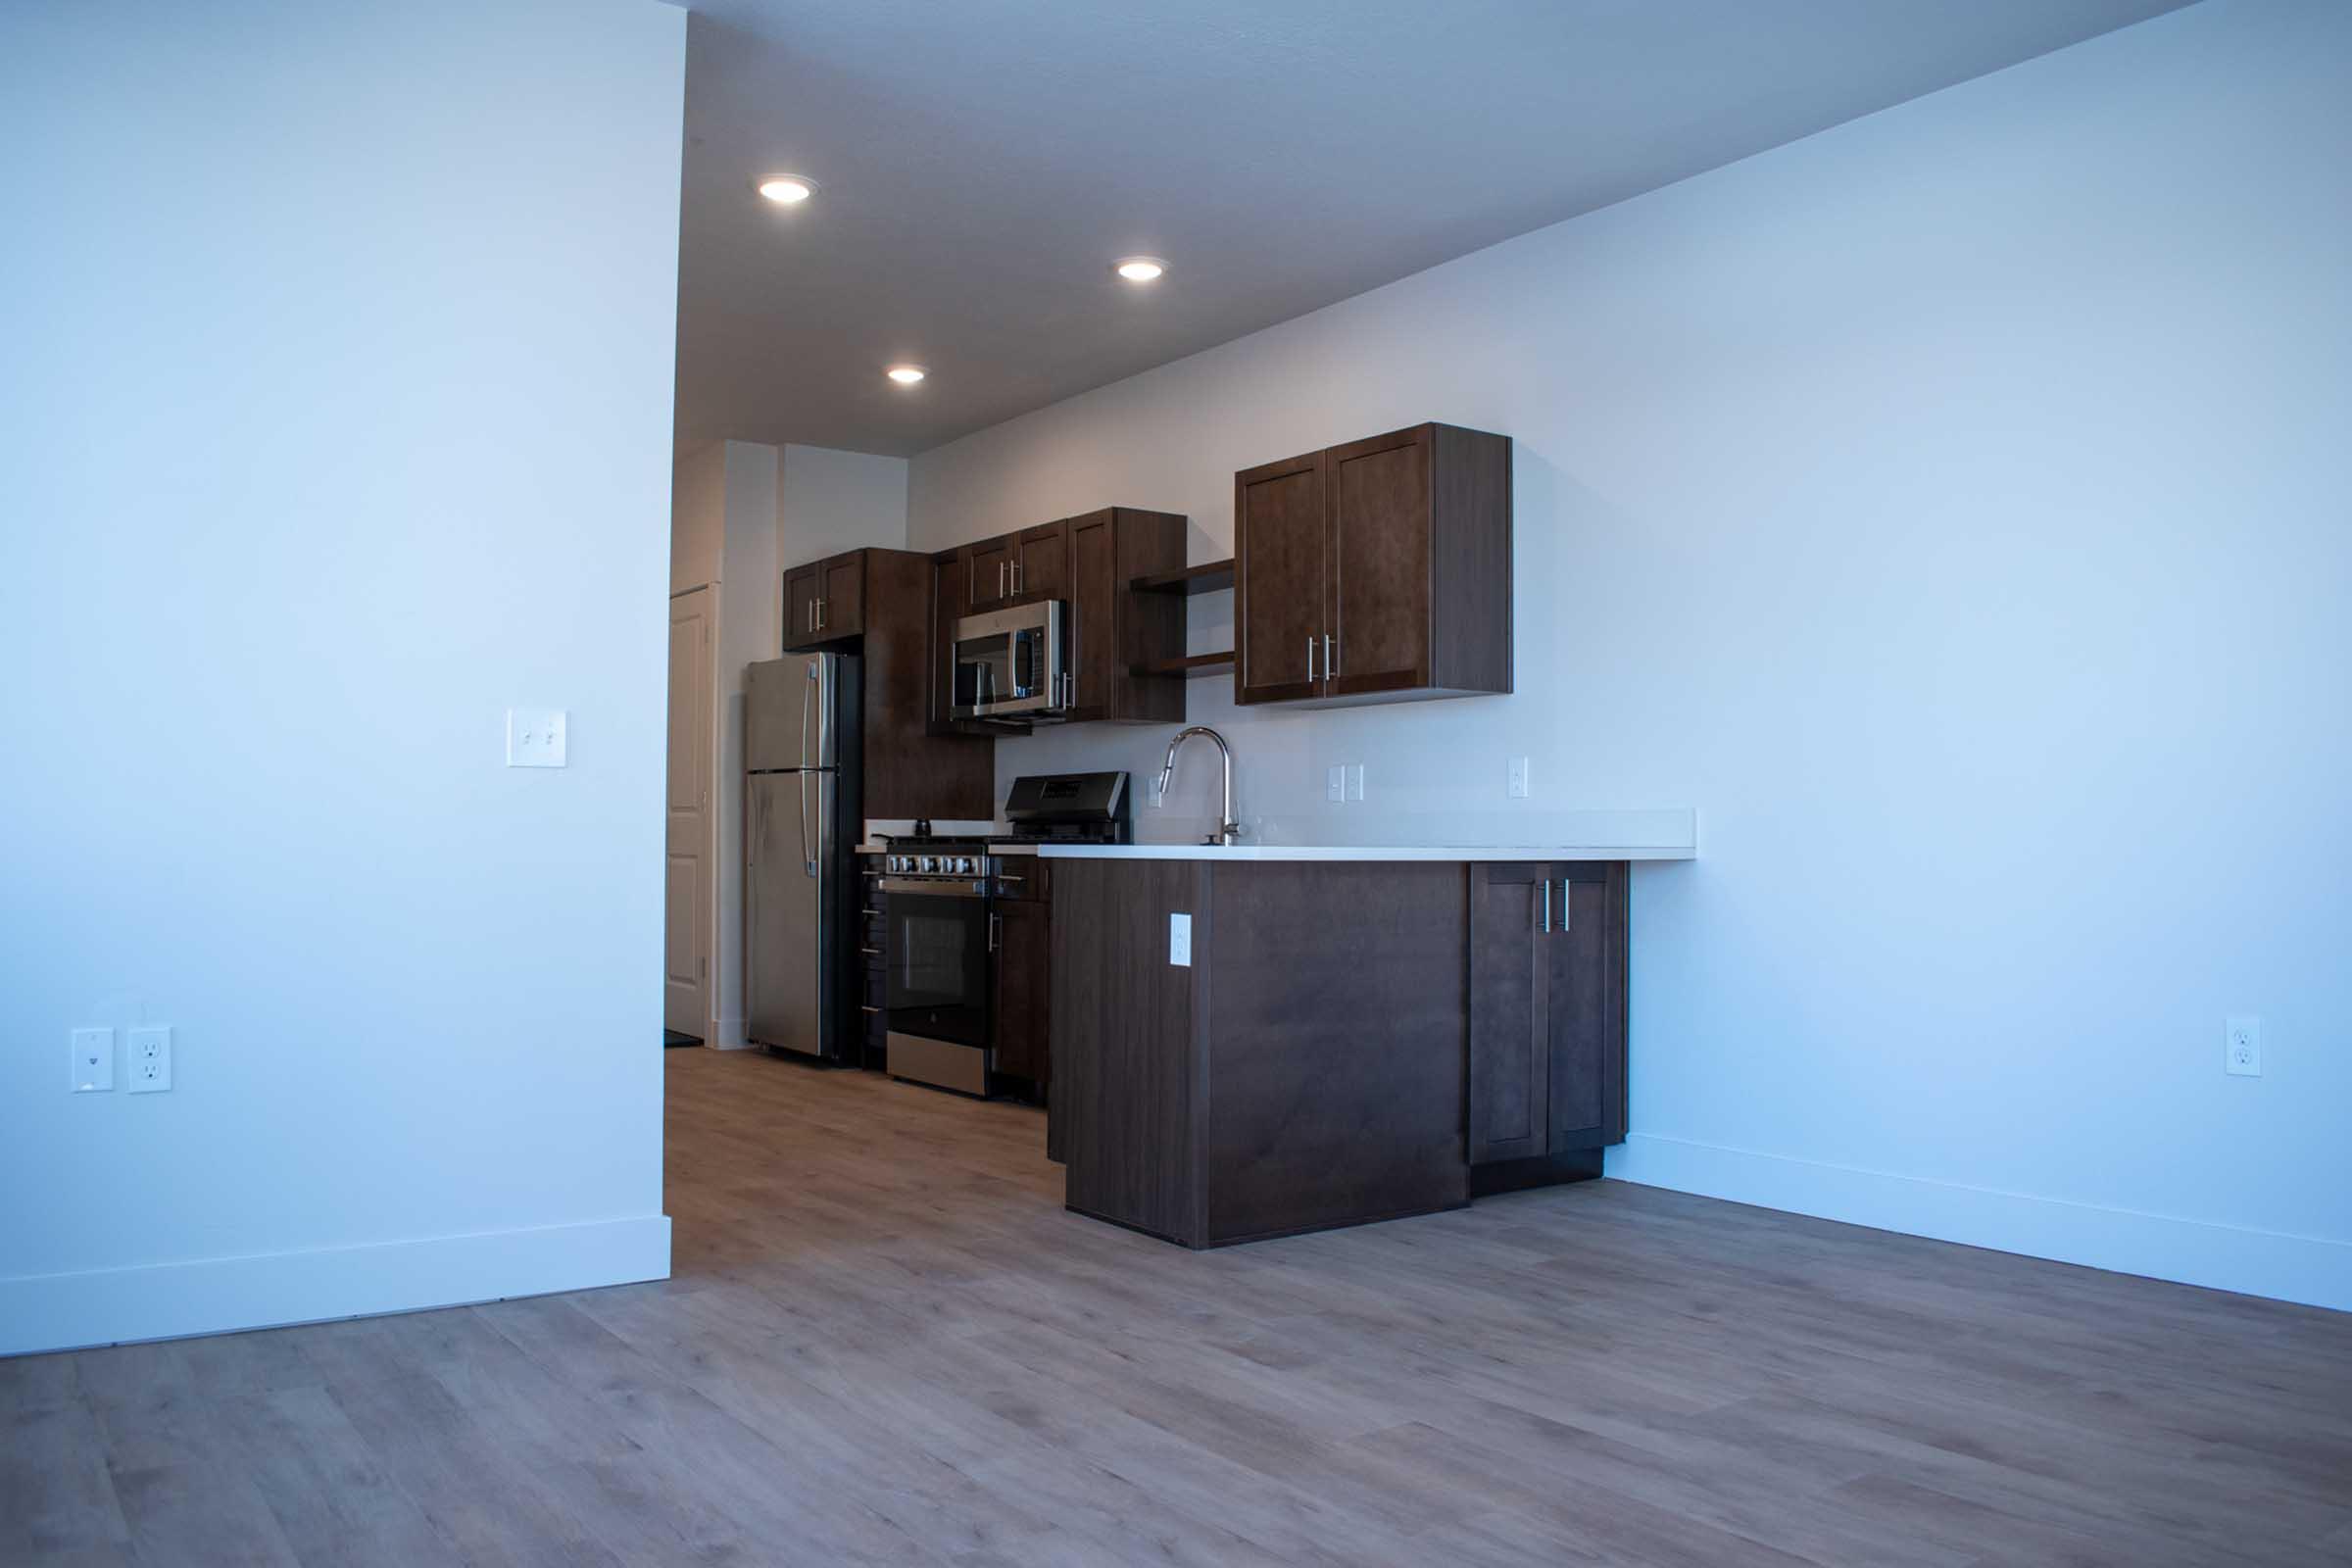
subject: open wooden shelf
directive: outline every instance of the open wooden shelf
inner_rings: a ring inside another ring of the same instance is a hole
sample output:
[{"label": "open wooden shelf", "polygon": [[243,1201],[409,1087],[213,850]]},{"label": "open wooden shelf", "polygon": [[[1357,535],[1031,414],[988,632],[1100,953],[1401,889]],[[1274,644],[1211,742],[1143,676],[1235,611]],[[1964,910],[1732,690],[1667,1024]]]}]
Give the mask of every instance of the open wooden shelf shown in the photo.
[{"label": "open wooden shelf", "polygon": [[1138,676],[1178,674],[1190,677],[1209,675],[1231,671],[1235,662],[1235,653],[1231,650],[1187,656],[1182,658],[1141,662],[1130,664],[1131,673]]},{"label": "open wooden shelf", "polygon": [[1174,593],[1190,596],[1233,588],[1235,578],[1235,564],[1232,558],[1194,565],[1180,571],[1134,577],[1128,584],[1130,591]]}]

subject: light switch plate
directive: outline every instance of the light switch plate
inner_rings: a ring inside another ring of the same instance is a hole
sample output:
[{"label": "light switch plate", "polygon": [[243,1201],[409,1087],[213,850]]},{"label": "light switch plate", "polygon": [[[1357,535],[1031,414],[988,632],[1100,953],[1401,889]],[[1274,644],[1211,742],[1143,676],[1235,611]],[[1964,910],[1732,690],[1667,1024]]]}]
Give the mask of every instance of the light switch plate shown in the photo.
[{"label": "light switch plate", "polygon": [[114,1031],[110,1028],[83,1028],[71,1031],[72,1070],[70,1085],[74,1092],[108,1092],[114,1088]]},{"label": "light switch plate", "polygon": [[1333,764],[1327,770],[1326,800],[1331,804],[1345,801],[1346,779],[1346,767],[1341,764]]},{"label": "light switch plate", "polygon": [[540,708],[511,708],[507,712],[506,765],[516,767],[563,767],[566,765],[566,740],[567,718],[565,710]]},{"label": "light switch plate", "polygon": [[1192,932],[1190,914],[1183,912],[1172,912],[1169,917],[1169,963],[1176,966],[1192,966]]},{"label": "light switch plate", "polygon": [[131,1093],[165,1092],[172,1088],[172,1030],[168,1027],[142,1027],[130,1030],[127,1035],[126,1067],[128,1078],[127,1090]]}]

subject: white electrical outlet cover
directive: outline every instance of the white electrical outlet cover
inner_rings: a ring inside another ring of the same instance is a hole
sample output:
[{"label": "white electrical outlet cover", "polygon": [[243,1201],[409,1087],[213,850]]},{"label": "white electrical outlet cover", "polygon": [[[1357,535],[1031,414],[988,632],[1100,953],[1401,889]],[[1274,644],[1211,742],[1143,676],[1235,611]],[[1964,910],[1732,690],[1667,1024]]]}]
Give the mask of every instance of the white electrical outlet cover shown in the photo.
[{"label": "white electrical outlet cover", "polygon": [[2232,1015],[2226,1020],[2225,1069],[2230,1075],[2261,1076],[2263,1071],[2260,1017],[2251,1015]]},{"label": "white electrical outlet cover", "polygon": [[513,767],[565,767],[567,715],[564,710],[537,708],[513,708],[507,710],[506,764]]},{"label": "white electrical outlet cover", "polygon": [[72,1056],[70,1086],[74,1093],[111,1091],[114,1087],[114,1031],[110,1028],[84,1028],[72,1030],[70,1038]]},{"label": "white electrical outlet cover", "polygon": [[1364,765],[1359,762],[1348,765],[1346,779],[1346,799],[1350,802],[1361,802],[1364,798]]},{"label": "white electrical outlet cover", "polygon": [[168,1027],[143,1027],[130,1030],[127,1037],[126,1065],[129,1076],[128,1091],[133,1093],[163,1092],[172,1089],[172,1030]]},{"label": "white electrical outlet cover", "polygon": [[1190,914],[1183,912],[1171,912],[1169,919],[1169,963],[1176,966],[1192,966],[1192,931]]},{"label": "white electrical outlet cover", "polygon": [[1521,757],[1512,760],[1507,766],[1506,785],[1507,797],[1514,799],[1529,798],[1531,782],[1531,767],[1530,759]]}]

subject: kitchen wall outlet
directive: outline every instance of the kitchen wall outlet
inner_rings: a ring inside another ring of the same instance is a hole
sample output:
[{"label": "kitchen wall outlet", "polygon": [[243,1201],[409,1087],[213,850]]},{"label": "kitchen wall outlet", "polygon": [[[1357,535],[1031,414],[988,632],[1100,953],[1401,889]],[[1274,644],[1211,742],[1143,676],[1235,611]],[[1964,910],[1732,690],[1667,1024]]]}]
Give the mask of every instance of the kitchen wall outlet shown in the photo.
[{"label": "kitchen wall outlet", "polygon": [[1192,966],[1192,934],[1190,914],[1183,912],[1171,912],[1169,919],[1169,963],[1176,966]]},{"label": "kitchen wall outlet", "polygon": [[2235,1015],[2226,1019],[2225,1071],[2230,1075],[2261,1076],[2263,1072],[2260,1017],[2251,1015]]},{"label": "kitchen wall outlet", "polygon": [[1361,802],[1364,798],[1364,763],[1348,763],[1346,779],[1346,800],[1351,802]]},{"label": "kitchen wall outlet", "polygon": [[506,763],[512,767],[563,767],[566,765],[566,712],[561,709],[514,708],[507,710],[507,741]]},{"label": "kitchen wall outlet", "polygon": [[128,1074],[128,1093],[168,1091],[172,1086],[172,1030],[168,1027],[143,1027],[130,1030],[127,1037],[126,1062]]},{"label": "kitchen wall outlet", "polygon": [[1346,799],[1346,767],[1342,764],[1333,764],[1327,770],[1326,801],[1330,803],[1340,803]]},{"label": "kitchen wall outlet", "polygon": [[1156,808],[1164,806],[1164,793],[1161,778],[1157,771],[1151,771],[1146,774],[1146,803],[1148,807]]},{"label": "kitchen wall outlet", "polygon": [[1528,757],[1518,757],[1508,762],[1506,789],[1508,799],[1524,799],[1530,796],[1531,762]]},{"label": "kitchen wall outlet", "polygon": [[83,1028],[71,1031],[70,1044],[72,1054],[70,1085],[74,1092],[106,1092],[114,1089],[114,1031],[110,1028]]}]

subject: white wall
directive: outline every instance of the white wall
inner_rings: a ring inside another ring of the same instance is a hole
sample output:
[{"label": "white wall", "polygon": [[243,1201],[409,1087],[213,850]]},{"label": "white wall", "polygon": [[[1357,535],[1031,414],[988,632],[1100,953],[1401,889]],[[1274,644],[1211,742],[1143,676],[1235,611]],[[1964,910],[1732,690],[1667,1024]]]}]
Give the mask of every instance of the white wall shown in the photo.
[{"label": "white wall", "polygon": [[[1538,796],[1524,808],[1698,806],[1702,858],[1635,874],[1633,1140],[1610,1158],[1614,1175],[1928,1234],[2352,1308],[2352,9],[2325,0],[2214,0],[1491,250],[921,456],[912,467],[911,539],[929,549],[1116,502],[1189,513],[1196,561],[1228,552],[1233,469],[1431,417],[1517,437],[1517,694],[1329,714],[1230,710],[1228,686],[1196,681],[1194,713],[1235,738],[1246,810],[1315,816],[1327,761],[1364,760],[1370,799],[1336,812],[1503,812],[1506,758],[1533,756]],[[1153,763],[1168,732],[1090,726],[999,746],[1001,770]],[[2267,1076],[2222,1074],[2222,1020],[2243,1010],[2266,1020]],[[1196,644],[1228,635],[1229,595],[1201,603]]]},{"label": "white wall", "polygon": [[725,526],[726,442],[709,441],[679,449],[674,459],[670,525],[670,587],[672,594],[718,582],[722,568]]},{"label": "white wall", "polygon": [[908,461],[901,458],[789,444],[782,449],[782,486],[778,519],[782,564],[793,565],[850,550],[869,547],[906,548],[907,528]]},{"label": "white wall", "polygon": [[[37,0],[0,19],[0,197],[8,371],[0,390],[0,1350],[212,1330],[655,1277],[668,1269],[662,1187],[660,1007],[664,612],[684,12],[647,0],[231,0],[198,6]],[[175,1085],[168,1095],[68,1094],[68,1030],[142,1022],[175,1029]],[[502,714],[511,703],[570,710],[569,768],[506,770]]]}]

